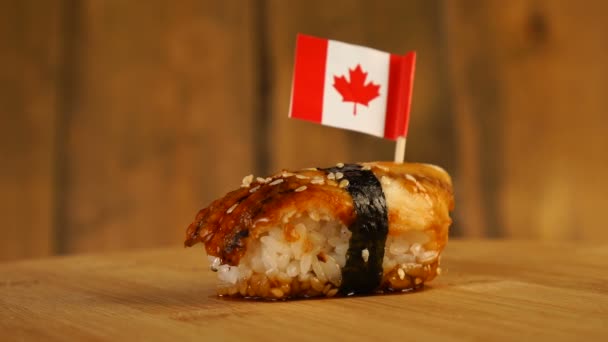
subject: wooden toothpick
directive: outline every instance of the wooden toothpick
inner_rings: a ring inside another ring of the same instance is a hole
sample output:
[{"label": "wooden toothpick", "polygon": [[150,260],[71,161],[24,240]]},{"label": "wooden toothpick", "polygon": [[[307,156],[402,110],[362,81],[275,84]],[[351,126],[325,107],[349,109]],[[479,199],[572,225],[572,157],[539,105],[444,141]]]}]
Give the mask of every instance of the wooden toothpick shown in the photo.
[{"label": "wooden toothpick", "polygon": [[406,137],[398,137],[396,143],[394,159],[395,163],[403,163],[404,161],[405,152],[406,146]]}]

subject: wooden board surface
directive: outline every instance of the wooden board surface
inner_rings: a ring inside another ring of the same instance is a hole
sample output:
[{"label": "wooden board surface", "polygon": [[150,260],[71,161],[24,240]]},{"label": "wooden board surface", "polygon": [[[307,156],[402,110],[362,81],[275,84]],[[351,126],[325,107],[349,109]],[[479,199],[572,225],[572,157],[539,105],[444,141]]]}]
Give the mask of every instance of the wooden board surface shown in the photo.
[{"label": "wooden board surface", "polygon": [[320,339],[349,340],[394,340],[406,338],[416,340],[552,340],[599,340],[608,333],[608,245],[543,244],[530,242],[494,241],[451,241],[443,258],[443,275],[420,292],[403,294],[286,302],[267,302],[221,299],[214,295],[214,274],[206,269],[206,259],[200,249],[172,249],[58,258],[0,264],[0,335],[9,340],[204,340],[208,341],[241,340],[263,341],[281,336],[281,340],[298,341],[316,341]]}]

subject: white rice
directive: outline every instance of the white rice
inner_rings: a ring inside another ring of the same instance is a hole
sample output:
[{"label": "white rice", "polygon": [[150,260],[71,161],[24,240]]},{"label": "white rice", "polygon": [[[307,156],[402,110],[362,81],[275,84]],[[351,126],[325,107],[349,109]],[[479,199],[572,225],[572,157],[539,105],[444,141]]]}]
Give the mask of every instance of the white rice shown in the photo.
[{"label": "white rice", "polygon": [[[238,266],[220,265],[219,258],[209,257],[211,270],[217,270],[219,282],[218,291],[219,295],[238,295],[250,297],[276,298],[326,296],[335,296],[342,281],[341,269],[345,264],[351,233],[345,225],[319,217],[318,212],[292,218],[281,226],[271,227],[260,239],[250,239],[245,253]],[[434,250],[427,250],[422,246],[431,240],[426,233],[419,231],[409,231],[399,236],[389,236],[386,242],[383,263],[384,274],[382,288],[388,290],[409,290],[422,283],[433,278],[436,274],[439,252]]]}]

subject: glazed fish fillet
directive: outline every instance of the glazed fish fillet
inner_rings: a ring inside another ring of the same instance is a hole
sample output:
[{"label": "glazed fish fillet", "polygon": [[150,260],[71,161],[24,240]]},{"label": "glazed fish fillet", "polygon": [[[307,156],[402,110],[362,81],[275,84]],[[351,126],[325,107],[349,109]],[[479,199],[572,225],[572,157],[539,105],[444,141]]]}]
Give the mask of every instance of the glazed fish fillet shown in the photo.
[{"label": "glazed fish fillet", "polygon": [[451,221],[449,214],[454,205],[451,178],[442,168],[426,164],[379,162],[371,162],[295,171],[283,171],[266,178],[245,177],[240,188],[231,192],[200,211],[187,230],[186,246],[203,243],[213,271],[218,273],[218,294],[222,295],[275,299],[362,294],[415,290],[440,273],[439,263],[441,253],[448,241],[448,231]]}]

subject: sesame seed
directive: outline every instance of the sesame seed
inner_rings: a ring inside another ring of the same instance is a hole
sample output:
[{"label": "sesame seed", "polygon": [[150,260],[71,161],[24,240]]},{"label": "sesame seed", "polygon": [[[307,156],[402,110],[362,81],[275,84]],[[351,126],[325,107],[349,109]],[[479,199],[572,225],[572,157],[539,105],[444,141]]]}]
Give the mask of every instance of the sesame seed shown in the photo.
[{"label": "sesame seed", "polygon": [[301,186],[296,189],[295,188],[295,192],[299,192],[303,191],[307,189],[307,186],[303,185],[304,186]]},{"label": "sesame seed", "polygon": [[309,179],[310,177],[304,175],[298,174],[295,176],[299,179]]},{"label": "sesame seed", "polygon": [[340,181],[339,186],[340,188],[344,188],[348,186],[349,185],[349,181],[346,179],[342,179],[344,180]]},{"label": "sesame seed", "polygon": [[426,193],[426,188],[424,188],[424,187],[421,183],[417,182],[416,185],[416,187],[421,191],[419,192]]},{"label": "sesame seed", "polygon": [[371,166],[367,165],[364,165],[362,168],[362,170],[371,170]]},{"label": "sesame seed", "polygon": [[324,184],[324,179],[321,177],[316,177],[310,182],[313,184],[320,184],[320,185]]},{"label": "sesame seed", "polygon": [[305,168],[302,170],[313,171],[318,171],[318,169],[313,167],[314,168]]},{"label": "sesame seed", "polygon": [[333,180],[335,179],[335,174],[331,172],[327,175],[327,177],[328,179]]},{"label": "sesame seed", "polygon": [[254,176],[251,174],[247,176],[246,176],[242,179],[242,183],[241,187],[249,187],[252,181]]},{"label": "sesame seed", "polygon": [[285,181],[282,179],[277,179],[273,181],[270,184],[271,186],[279,184]]},{"label": "sesame seed", "polygon": [[266,183],[266,180],[265,179],[261,177],[257,177],[256,180],[261,183]]},{"label": "sesame seed", "polygon": [[338,180],[342,178],[343,178],[344,175],[342,174],[344,173],[338,172],[335,174],[335,178]]},{"label": "sesame seed", "polygon": [[294,176],[294,174],[290,172],[284,172],[286,171],[282,172],[282,176],[283,178],[287,178],[293,176]]},{"label": "sesame seed", "polygon": [[335,165],[339,168],[343,168],[344,166],[344,164],[340,162]]},{"label": "sesame seed", "polygon": [[417,181],[415,177],[414,178],[411,174],[407,174],[405,175],[406,179],[407,179],[415,183],[417,183]]},{"label": "sesame seed", "polygon": [[260,185],[258,185],[254,187],[249,190],[250,193],[253,193],[257,191],[260,187]]},{"label": "sesame seed", "polygon": [[399,268],[398,271],[398,275],[401,280],[403,280],[405,277],[405,273],[403,269],[401,268]]},{"label": "sesame seed", "polygon": [[265,217],[261,218],[257,220],[253,223],[253,227],[254,227],[258,224],[261,223],[265,223],[270,221],[269,218]]},{"label": "sesame seed", "polygon": [[443,270],[439,267],[437,267],[436,272],[437,275],[441,275],[442,271]]},{"label": "sesame seed", "polygon": [[267,182],[270,182],[272,179],[272,177],[268,177],[264,180]]},{"label": "sesame seed", "polygon": [[280,298],[283,297],[284,293],[281,289],[277,288],[272,288],[270,291],[274,297]]},{"label": "sesame seed", "polygon": [[226,212],[228,214],[232,213],[234,209],[238,206],[239,203],[236,203],[232,205]]},{"label": "sesame seed", "polygon": [[363,248],[361,255],[362,253],[362,257],[364,261],[365,262],[367,263],[369,259],[369,254],[370,254],[368,249],[366,247],[364,250]]}]

